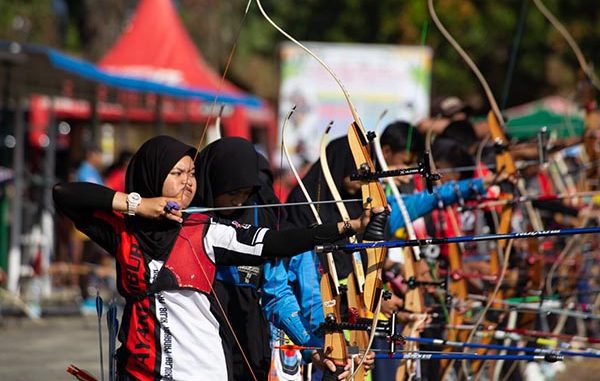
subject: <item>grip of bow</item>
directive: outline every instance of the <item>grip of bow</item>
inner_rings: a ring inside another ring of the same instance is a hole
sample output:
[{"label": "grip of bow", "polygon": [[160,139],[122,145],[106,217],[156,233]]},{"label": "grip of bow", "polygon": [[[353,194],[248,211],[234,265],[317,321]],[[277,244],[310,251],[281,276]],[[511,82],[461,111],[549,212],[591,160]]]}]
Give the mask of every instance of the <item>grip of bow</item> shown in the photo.
[{"label": "grip of bow", "polygon": [[[387,250],[383,248],[366,249],[368,260],[364,295],[366,307],[371,311],[375,310],[377,302],[381,296],[382,288],[382,270]],[[369,148],[369,142],[362,129],[355,121],[349,126],[348,133],[348,141],[356,167],[359,171],[362,169],[367,169],[371,171],[375,171],[375,166],[371,158]],[[380,206],[387,209],[387,199],[384,191],[379,181],[369,181],[363,180],[361,183],[361,188],[363,204],[363,209],[370,209]]]}]

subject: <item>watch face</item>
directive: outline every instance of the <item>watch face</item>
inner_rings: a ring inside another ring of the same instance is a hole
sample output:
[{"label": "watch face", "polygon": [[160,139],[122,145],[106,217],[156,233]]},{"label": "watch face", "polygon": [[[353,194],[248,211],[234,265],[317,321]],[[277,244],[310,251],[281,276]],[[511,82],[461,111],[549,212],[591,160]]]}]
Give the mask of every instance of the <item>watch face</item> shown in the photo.
[{"label": "watch face", "polygon": [[130,193],[128,196],[128,200],[130,200],[132,202],[137,202],[141,200],[141,196],[139,194],[135,193]]}]

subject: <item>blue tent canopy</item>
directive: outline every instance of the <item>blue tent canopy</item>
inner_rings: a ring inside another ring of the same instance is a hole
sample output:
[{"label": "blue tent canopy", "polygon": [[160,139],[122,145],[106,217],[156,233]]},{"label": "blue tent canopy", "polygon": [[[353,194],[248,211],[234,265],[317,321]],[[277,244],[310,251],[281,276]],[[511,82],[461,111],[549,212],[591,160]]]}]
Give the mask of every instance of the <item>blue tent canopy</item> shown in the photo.
[{"label": "blue tent canopy", "polygon": [[[106,72],[90,62],[72,57],[45,46],[33,44],[21,44],[10,41],[0,40],[0,63],[4,62],[6,69],[10,71],[11,87],[19,88],[23,91],[56,94],[61,90],[64,79],[71,79],[74,83],[74,96],[88,98],[94,93],[94,84],[101,84],[114,88],[145,93],[151,93],[178,98],[196,99],[204,101],[213,101],[218,96],[217,102],[222,103],[257,108],[262,106],[262,102],[259,98],[252,96],[243,96],[194,88],[172,86],[148,80],[129,77]],[[4,86],[5,76],[0,76],[0,86]]]}]

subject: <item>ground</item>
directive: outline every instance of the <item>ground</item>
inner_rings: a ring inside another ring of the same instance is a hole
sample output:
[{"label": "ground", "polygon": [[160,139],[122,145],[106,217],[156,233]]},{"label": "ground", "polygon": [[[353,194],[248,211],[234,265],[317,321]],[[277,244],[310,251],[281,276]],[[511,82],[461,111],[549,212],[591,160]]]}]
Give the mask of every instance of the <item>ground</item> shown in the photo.
[{"label": "ground", "polygon": [[[8,317],[0,318],[0,380],[15,381],[53,381],[76,380],[65,372],[70,363],[87,370],[99,379],[99,355],[97,321],[95,316],[83,317],[73,316],[45,318],[39,324],[25,318],[16,318]],[[553,381],[596,381],[600,379],[600,360],[594,359],[588,359],[581,361],[566,361],[567,369]],[[104,317],[102,320],[103,348],[106,354],[107,348],[107,332]],[[107,366],[105,354],[105,368]],[[108,375],[104,373],[107,380]]]},{"label": "ground", "polygon": [[[65,317],[45,318],[39,324],[25,318],[0,318],[0,380],[13,381],[41,381],[76,380],[65,371],[69,364],[74,364],[89,371],[95,376],[99,376],[99,355],[97,317]],[[103,318],[103,323],[104,352],[107,350],[107,337],[106,322]]]}]

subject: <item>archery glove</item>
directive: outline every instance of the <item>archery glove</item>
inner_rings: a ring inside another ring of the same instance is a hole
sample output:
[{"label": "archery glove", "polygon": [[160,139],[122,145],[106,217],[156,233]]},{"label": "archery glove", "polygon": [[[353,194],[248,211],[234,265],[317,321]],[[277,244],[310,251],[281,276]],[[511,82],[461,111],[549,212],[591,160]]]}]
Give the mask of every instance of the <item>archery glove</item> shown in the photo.
[{"label": "archery glove", "polygon": [[364,233],[363,238],[364,241],[383,241],[385,237],[385,231],[388,219],[390,215],[390,211],[387,209],[379,213],[373,213],[367,226]]}]

